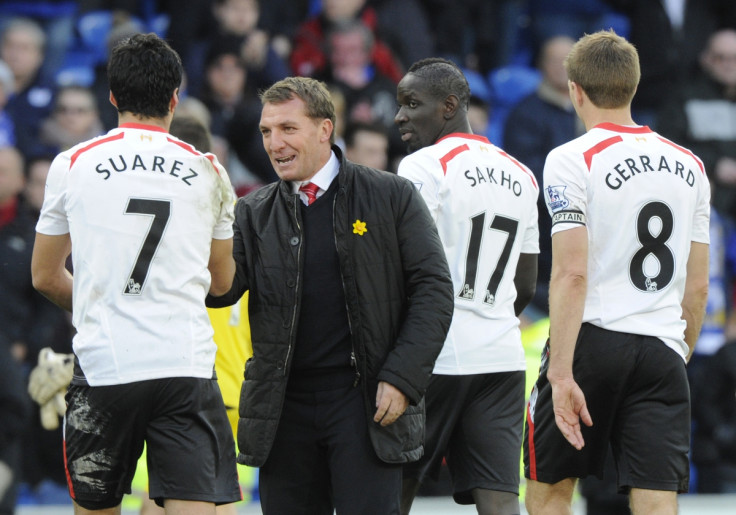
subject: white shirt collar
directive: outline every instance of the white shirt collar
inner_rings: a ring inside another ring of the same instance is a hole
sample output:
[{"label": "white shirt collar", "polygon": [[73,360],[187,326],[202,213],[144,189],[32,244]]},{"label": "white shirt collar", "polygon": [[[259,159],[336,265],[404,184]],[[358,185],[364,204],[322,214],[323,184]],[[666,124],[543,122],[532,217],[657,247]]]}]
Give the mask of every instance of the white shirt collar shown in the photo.
[{"label": "white shirt collar", "polygon": [[333,150],[331,151],[331,155],[326,164],[308,181],[292,181],[292,191],[295,193],[299,193],[299,189],[302,185],[310,182],[316,184],[320,189],[316,196],[318,197],[328,189],[332,182],[338,174],[340,164]]}]

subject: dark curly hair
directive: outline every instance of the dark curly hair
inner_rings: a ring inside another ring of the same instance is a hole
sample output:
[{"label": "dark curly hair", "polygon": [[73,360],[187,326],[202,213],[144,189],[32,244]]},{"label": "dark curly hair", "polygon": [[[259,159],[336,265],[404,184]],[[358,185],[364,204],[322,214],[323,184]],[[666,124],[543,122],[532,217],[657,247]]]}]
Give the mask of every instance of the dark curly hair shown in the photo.
[{"label": "dark curly hair", "polygon": [[180,86],[183,74],[183,67],[179,55],[162,39],[155,34],[137,34],[122,41],[112,49],[108,65],[108,77],[110,89],[117,103],[118,113],[128,112],[145,117],[156,118],[164,118],[169,112],[169,104],[174,91]]}]

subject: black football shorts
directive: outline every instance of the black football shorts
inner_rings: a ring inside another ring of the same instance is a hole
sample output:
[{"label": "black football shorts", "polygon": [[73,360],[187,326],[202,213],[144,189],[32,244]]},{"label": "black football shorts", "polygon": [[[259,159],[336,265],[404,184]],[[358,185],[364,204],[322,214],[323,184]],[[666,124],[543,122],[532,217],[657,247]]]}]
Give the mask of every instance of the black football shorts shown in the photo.
[{"label": "black football shorts", "polygon": [[406,464],[404,468],[404,476],[424,481],[427,477],[437,480],[444,457],[452,479],[454,500],[460,504],[473,504],[472,490],[478,488],[518,494],[520,475],[519,468],[524,409],[525,371],[512,371],[495,373],[468,375],[433,375],[425,398],[427,415],[425,446],[425,454],[418,462]]},{"label": "black football shorts", "polygon": [[66,395],[68,407],[64,422],[64,458],[70,494],[77,504],[88,509],[102,509],[117,506],[125,493],[129,493],[137,461],[146,441],[150,497],[162,506],[164,499],[191,500],[223,504],[241,500],[242,496],[237,479],[235,445],[223,402],[216,380],[178,377],[143,381],[120,385],[92,387],[72,384]]},{"label": "black football shorts", "polygon": [[573,372],[575,380],[584,393],[593,424],[590,428],[581,423],[585,446],[579,451],[567,442],[555,423],[551,387],[547,379],[549,348],[545,345],[539,377],[528,402],[524,441],[524,464],[526,478],[552,484],[566,478],[581,478],[590,475],[602,477],[607,448],[610,442],[617,470],[619,491],[625,493],[631,488],[687,492],[689,479],[690,397],[684,359],[657,338],[611,331],[586,323],[581,328],[574,353]]}]

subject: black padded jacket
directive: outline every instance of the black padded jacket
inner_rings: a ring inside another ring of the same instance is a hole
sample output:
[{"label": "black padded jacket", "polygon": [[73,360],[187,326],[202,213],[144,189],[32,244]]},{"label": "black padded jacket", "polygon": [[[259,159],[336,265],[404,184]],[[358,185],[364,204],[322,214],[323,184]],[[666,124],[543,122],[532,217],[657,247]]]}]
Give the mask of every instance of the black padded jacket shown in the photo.
[{"label": "black padded jacket", "polygon": [[[338,147],[332,147],[341,163],[337,179],[338,189],[334,203],[334,233],[351,331],[352,345],[361,379],[371,440],[378,457],[389,464],[415,461],[422,455],[425,417],[423,397],[436,359],[443,345],[453,314],[453,289],[445,254],[436,229],[426,206],[413,184],[401,177],[355,164],[344,159]],[[303,264],[300,201],[287,182],[278,180],[238,200],[235,211],[234,257],[237,264],[236,276],[230,292],[220,297],[207,297],[207,306],[218,307],[234,304],[248,289],[253,357],[247,362],[240,400],[240,418],[237,437],[240,463],[257,467],[263,465],[269,455],[281,414],[299,318]],[[410,401],[409,409],[394,423],[384,428],[373,422],[378,381],[388,382],[402,391]]]}]

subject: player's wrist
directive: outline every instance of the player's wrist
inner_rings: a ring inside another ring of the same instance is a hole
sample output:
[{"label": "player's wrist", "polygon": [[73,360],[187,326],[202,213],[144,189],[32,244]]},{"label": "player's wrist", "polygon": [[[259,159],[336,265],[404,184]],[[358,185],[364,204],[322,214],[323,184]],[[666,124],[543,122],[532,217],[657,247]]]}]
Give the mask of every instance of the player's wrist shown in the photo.
[{"label": "player's wrist", "polygon": [[572,370],[555,370],[549,369],[547,376],[548,381],[553,385],[568,383],[575,383],[573,375]]}]

